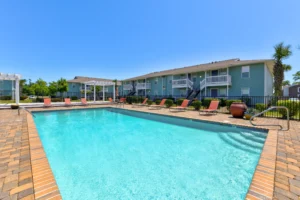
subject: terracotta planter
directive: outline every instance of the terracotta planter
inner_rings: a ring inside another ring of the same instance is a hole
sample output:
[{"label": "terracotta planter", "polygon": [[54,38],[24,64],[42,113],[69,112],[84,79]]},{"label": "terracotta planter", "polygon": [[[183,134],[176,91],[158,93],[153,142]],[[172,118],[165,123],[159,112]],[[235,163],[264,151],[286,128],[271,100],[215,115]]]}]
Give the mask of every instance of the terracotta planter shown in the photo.
[{"label": "terracotta planter", "polygon": [[231,113],[233,117],[238,118],[243,118],[244,114],[244,113],[247,109],[247,105],[246,107],[245,103],[239,102],[233,102],[230,107],[230,113]]}]

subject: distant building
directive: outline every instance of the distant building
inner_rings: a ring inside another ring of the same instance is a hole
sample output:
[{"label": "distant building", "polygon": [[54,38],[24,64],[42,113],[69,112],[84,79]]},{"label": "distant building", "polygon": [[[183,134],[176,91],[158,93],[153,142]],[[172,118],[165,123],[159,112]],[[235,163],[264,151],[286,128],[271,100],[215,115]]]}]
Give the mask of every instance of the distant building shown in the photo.
[{"label": "distant building", "polygon": [[293,85],[288,88],[289,90],[288,89],[289,93],[289,96],[292,97],[299,97],[300,99],[300,85],[299,84],[297,85]]}]

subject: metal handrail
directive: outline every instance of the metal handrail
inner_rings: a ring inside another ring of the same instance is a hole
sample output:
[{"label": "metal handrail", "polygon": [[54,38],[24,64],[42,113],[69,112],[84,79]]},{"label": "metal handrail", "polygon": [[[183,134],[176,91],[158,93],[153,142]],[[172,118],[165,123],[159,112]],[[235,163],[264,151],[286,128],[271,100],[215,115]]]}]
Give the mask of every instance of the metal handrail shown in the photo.
[{"label": "metal handrail", "polygon": [[[251,125],[256,126],[279,126],[281,129],[279,130],[288,131],[290,127],[289,111],[287,107],[283,106],[273,106],[259,113],[252,116],[249,121],[250,121]],[[287,112],[287,129],[283,129],[284,128],[280,125],[270,125],[266,124],[262,125],[257,125],[253,124],[252,120],[256,117],[262,115],[262,114],[271,110],[273,110],[274,109],[285,109]]]}]

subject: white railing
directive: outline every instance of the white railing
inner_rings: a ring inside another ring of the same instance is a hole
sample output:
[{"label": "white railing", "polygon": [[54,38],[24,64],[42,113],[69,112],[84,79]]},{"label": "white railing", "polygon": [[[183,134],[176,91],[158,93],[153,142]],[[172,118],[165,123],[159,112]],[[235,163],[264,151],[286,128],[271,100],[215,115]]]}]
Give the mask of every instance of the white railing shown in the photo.
[{"label": "white railing", "polygon": [[123,86],[123,90],[132,90],[133,88],[134,87],[130,84],[126,84],[124,85]]},{"label": "white railing", "polygon": [[136,86],[137,91],[138,90],[147,89],[151,89],[151,84],[149,83],[137,83]]},{"label": "white railing", "polygon": [[172,83],[172,88],[182,88],[187,87],[192,88],[193,86],[193,82],[188,79],[180,79],[176,80],[173,80]]},{"label": "white railing", "polygon": [[229,75],[223,75],[219,76],[211,76],[207,77],[203,80],[200,83],[200,88],[201,90],[206,87],[209,86],[219,86],[228,85],[226,84],[231,85],[231,76]]}]

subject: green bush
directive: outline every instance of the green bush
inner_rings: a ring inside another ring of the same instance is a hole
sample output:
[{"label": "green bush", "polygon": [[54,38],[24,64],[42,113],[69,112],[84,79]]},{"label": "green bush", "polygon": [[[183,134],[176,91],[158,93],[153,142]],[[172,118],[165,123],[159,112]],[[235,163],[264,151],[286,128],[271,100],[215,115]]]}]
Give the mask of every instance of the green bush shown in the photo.
[{"label": "green bush", "polygon": [[135,103],[142,103],[143,102],[145,98],[140,96],[139,96],[137,97],[136,98],[136,102],[132,102]]},{"label": "green bush", "polygon": [[12,100],[12,96],[0,96],[0,100]]},{"label": "green bush", "polygon": [[161,103],[161,100],[157,99],[156,101],[155,99],[155,104],[158,105]]},{"label": "green bush", "polygon": [[241,100],[235,99],[229,99],[231,100],[227,100],[226,103],[227,110],[229,111],[230,107],[233,102],[243,102]]},{"label": "green bush", "polygon": [[219,101],[219,106],[221,107],[225,107],[226,105],[226,99],[224,98],[220,98]]},{"label": "green bush", "polygon": [[[284,106],[288,108],[289,112],[289,117],[291,117],[295,115],[299,112],[300,108],[300,101],[284,100],[279,100],[277,103],[278,106]],[[281,115],[282,113],[282,117],[284,118],[287,118],[287,114],[285,110],[281,109],[278,110]]]},{"label": "green bush", "polygon": [[71,100],[78,100],[78,97],[77,96],[73,96],[72,95]]},{"label": "green bush", "polygon": [[128,104],[137,103],[138,103],[138,97],[136,96],[128,96],[127,98],[126,96],[126,101]]},{"label": "green bush", "polygon": [[184,100],[184,99],[181,98],[176,100],[176,105],[179,106],[181,105]]},{"label": "green bush", "polygon": [[154,104],[153,103],[153,101],[151,100],[147,100],[147,104],[150,105]]},{"label": "green bush", "polygon": [[37,98],[36,97],[35,102],[44,102],[43,98]]},{"label": "green bush", "polygon": [[261,112],[267,109],[267,105],[262,103],[258,103],[256,104],[255,105],[255,109],[259,111],[260,112]]},{"label": "green bush", "polygon": [[62,99],[60,98],[51,98],[51,102],[62,102]]},{"label": "green bush", "polygon": [[173,105],[173,100],[169,99],[167,99],[165,103],[166,107],[169,108]]},{"label": "green bush", "polygon": [[250,98],[246,96],[242,96],[241,98],[241,102],[243,102],[248,106],[252,105],[251,104],[251,99]]},{"label": "green bush", "polygon": [[202,101],[202,105],[206,108],[208,108],[212,100],[217,100],[219,99],[211,98],[204,98]]},{"label": "green bush", "polygon": [[201,104],[201,101],[196,100],[194,101],[193,101],[191,105],[196,109],[194,110],[199,110],[201,106],[202,102]]},{"label": "green bush", "polygon": [[20,100],[24,100],[28,98],[28,96],[20,96]]}]

